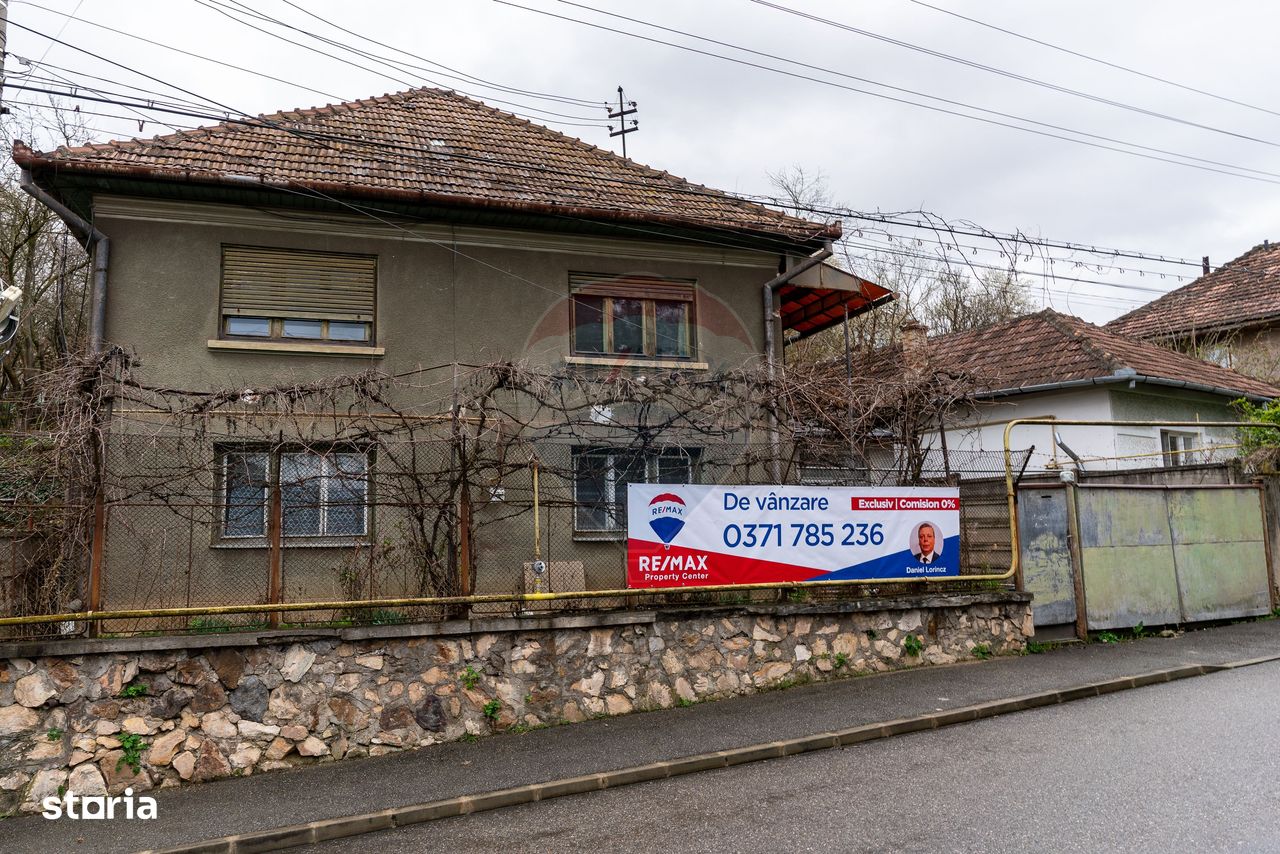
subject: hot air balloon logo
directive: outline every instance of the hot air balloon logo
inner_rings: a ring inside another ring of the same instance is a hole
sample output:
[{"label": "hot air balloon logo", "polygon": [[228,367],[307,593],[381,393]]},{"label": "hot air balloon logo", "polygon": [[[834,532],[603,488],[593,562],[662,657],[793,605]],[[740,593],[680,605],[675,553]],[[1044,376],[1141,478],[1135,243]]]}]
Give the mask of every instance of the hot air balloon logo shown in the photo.
[{"label": "hot air balloon logo", "polygon": [[676,494],[667,492],[657,495],[650,502],[649,506],[650,526],[664,544],[669,544],[685,525],[684,516],[686,512],[685,502]]}]

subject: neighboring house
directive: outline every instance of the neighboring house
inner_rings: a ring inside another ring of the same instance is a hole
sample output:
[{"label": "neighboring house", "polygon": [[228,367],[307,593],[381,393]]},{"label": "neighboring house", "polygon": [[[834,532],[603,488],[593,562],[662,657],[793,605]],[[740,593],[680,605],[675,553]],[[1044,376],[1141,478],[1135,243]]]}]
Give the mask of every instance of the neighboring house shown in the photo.
[{"label": "neighboring house", "polygon": [[[1241,397],[1260,402],[1280,395],[1280,388],[1222,367],[1049,310],[979,329],[931,338],[924,344],[929,364],[969,372],[979,378],[978,407],[950,418],[944,435],[947,452],[1003,451],[1005,426],[1013,419],[1038,418],[1105,421],[1204,422],[1204,426],[1015,426],[1010,445],[1015,449],[1035,448],[1028,462],[1028,471],[1083,467],[1090,469],[1183,465],[1236,455],[1234,428],[1213,426],[1213,422],[1240,420],[1230,402]],[[935,454],[941,452],[941,438],[936,431],[927,441]]]},{"label": "neighboring house", "polygon": [[[146,382],[176,389],[253,389],[314,381],[373,368],[391,375],[431,365],[521,362],[556,371],[682,371],[703,375],[763,360],[771,337],[777,359],[785,339],[817,333],[892,296],[884,289],[827,266],[804,266],[840,234],[838,225],[801,220],[641,165],[449,91],[418,90],[144,139],[35,152],[19,142],[12,153],[26,188],[59,212],[96,255],[93,338],[136,353]],[[204,539],[216,547],[263,548],[269,527],[268,495],[283,491],[285,544],[347,547],[372,540],[371,514],[349,509],[366,501],[376,454],[360,445],[310,441],[266,449],[221,443],[209,449],[217,515]],[[559,553],[590,554],[585,539],[612,540],[611,551],[586,569],[591,586],[619,586],[626,480],[696,481],[699,449],[677,448],[646,454],[583,438],[563,454],[579,508],[554,536],[574,541]],[[533,536],[520,535],[520,554],[504,557],[507,571],[532,553]],[[798,278],[772,287],[768,312],[763,287],[789,270]],[[204,556],[211,571],[232,558]],[[295,595],[334,595],[311,586]]]},{"label": "neighboring house", "polygon": [[1264,242],[1212,272],[1108,323],[1109,330],[1210,359],[1234,370],[1272,382],[1280,382],[1280,245]]}]

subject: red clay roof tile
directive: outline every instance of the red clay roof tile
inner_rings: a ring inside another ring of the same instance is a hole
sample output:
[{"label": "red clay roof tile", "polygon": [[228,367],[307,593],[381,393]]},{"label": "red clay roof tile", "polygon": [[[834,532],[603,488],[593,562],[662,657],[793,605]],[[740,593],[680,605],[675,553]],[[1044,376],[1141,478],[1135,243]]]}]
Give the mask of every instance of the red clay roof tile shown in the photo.
[{"label": "red clay roof tile", "polygon": [[674,177],[450,91],[423,88],[335,105],[282,112],[253,121],[228,123],[154,138],[117,141],[39,153],[15,143],[13,159],[25,168],[52,167],[60,173],[142,177],[154,180],[243,185],[247,182],[339,196],[350,195],[536,212],[587,219],[650,222],[800,241],[839,236],[839,225],[810,222]]},{"label": "red clay roof tile", "polygon": [[1220,366],[1049,310],[975,330],[939,336],[928,340],[929,361],[984,378],[985,392],[1000,392],[1071,381],[1101,379],[1132,371],[1136,375],[1223,389],[1231,393],[1259,397],[1280,397],[1280,388]]},{"label": "red clay roof tile", "polygon": [[1208,274],[1110,322],[1106,327],[1116,332],[1148,338],[1183,338],[1209,333],[1219,333],[1266,324],[1275,325],[1280,322],[1280,244],[1264,243]]}]

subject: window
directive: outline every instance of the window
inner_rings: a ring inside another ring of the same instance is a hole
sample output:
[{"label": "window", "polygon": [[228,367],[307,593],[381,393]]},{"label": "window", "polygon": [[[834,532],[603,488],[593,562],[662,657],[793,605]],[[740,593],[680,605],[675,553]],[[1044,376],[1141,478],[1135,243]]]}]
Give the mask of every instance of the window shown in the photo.
[{"label": "window", "polygon": [[1195,451],[1197,447],[1197,433],[1162,430],[1160,434],[1164,467],[1175,467],[1193,464],[1197,462]]},{"label": "window", "polygon": [[696,355],[694,281],[572,273],[570,277],[572,312],[572,351],[574,355],[678,359],[691,359]]},{"label": "window", "polygon": [[626,528],[628,483],[664,483],[677,484],[693,482],[699,453],[697,449],[668,449],[658,452],[643,453],[639,451],[591,448],[574,450],[574,469],[575,529],[580,532],[623,532]]},{"label": "window", "polygon": [[336,448],[324,451],[292,450],[273,452],[262,450],[235,450],[222,453],[222,537],[227,538],[263,538],[267,536],[271,486],[278,483],[280,492],[283,538],[323,537],[361,537],[368,533],[369,520],[368,495],[369,454],[358,449]]},{"label": "window", "polygon": [[222,264],[220,338],[335,343],[349,345],[372,345],[376,282],[376,258],[368,256],[224,245]]}]

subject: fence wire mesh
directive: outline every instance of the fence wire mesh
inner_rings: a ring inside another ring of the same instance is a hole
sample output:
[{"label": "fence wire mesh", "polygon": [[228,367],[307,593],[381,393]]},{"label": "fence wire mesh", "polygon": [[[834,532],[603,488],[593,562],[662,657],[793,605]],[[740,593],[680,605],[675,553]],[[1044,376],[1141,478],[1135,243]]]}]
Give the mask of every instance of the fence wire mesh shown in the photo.
[{"label": "fence wire mesh", "polygon": [[[473,437],[468,445],[439,430],[328,441],[270,441],[232,429],[194,434],[163,428],[145,432],[112,431],[100,446],[103,488],[99,499],[70,491],[40,458],[52,450],[40,436],[7,437],[0,446],[5,485],[0,510],[0,577],[3,583],[3,615],[375,600],[465,595],[604,590],[626,587],[625,486],[631,482],[771,483],[767,445],[738,442],[658,445],[643,451],[588,442],[546,441],[515,455],[495,437]],[[794,591],[699,592],[549,601],[347,609],[116,619],[103,625],[106,633],[171,632],[207,633],[280,626],[380,624],[592,608],[645,607],[666,603],[720,603],[854,597],[882,592],[873,588]],[[961,492],[962,574],[990,574],[1010,565],[1002,455],[969,452],[925,459],[909,483],[958,486]],[[801,466],[793,451],[783,469],[786,482],[829,486],[903,485],[900,468]],[[5,637],[83,632],[83,624],[8,627]],[[95,524],[101,531],[98,551],[93,548]],[[533,572],[538,559],[547,565],[544,575]]]}]

